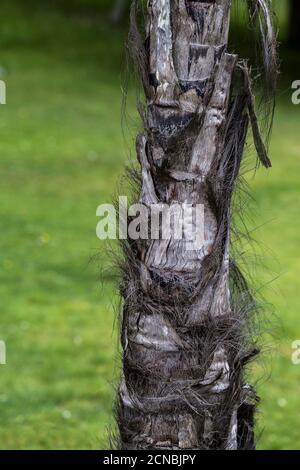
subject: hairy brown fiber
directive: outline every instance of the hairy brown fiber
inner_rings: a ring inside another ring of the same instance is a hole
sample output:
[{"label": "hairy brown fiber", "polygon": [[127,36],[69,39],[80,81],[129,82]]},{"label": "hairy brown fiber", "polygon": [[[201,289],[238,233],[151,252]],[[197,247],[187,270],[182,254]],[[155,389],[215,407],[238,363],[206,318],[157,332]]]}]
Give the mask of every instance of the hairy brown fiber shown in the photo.
[{"label": "hairy brown fiber", "polygon": [[[145,131],[137,139],[137,154],[141,169],[140,202],[148,206],[158,203],[173,204],[178,203],[203,204],[205,208],[204,245],[200,250],[187,250],[187,240],[183,239],[127,241],[123,243],[124,255],[121,288],[123,300],[122,331],[123,363],[118,396],[119,446],[124,449],[255,449],[254,414],[257,398],[255,391],[245,380],[244,367],[259,352],[249,338],[248,326],[255,304],[246,282],[230,255],[230,236],[232,196],[236,186],[249,124],[252,128],[255,146],[261,163],[267,168],[271,165],[259,127],[252,88],[251,73],[246,63],[227,50],[231,0],[148,0],[144,32],[138,27],[139,1],[132,4],[129,47],[147,99],[143,115]],[[276,49],[269,3],[265,0],[248,0],[251,22],[260,24],[266,75],[276,79]],[[195,221],[190,220],[192,230],[196,232]],[[273,82],[270,94],[276,89]]]}]

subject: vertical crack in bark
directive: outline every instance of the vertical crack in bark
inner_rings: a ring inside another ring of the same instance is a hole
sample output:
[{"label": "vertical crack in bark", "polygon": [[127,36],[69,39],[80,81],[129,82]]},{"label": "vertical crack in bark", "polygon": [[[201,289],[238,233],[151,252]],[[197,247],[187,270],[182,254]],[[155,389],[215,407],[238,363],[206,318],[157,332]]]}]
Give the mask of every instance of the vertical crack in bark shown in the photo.
[{"label": "vertical crack in bark", "polygon": [[[189,239],[176,240],[173,226],[170,240],[130,241],[124,244],[125,259],[121,291],[124,301],[122,329],[123,371],[119,392],[118,415],[121,447],[125,449],[254,449],[254,412],[257,399],[254,390],[244,382],[243,366],[256,354],[246,339],[245,323],[254,303],[241,274],[230,258],[230,230],[231,200],[241,161],[250,117],[257,149],[263,164],[269,167],[269,160],[258,128],[249,72],[245,64],[238,64],[237,56],[226,52],[230,14],[230,0],[193,1],[187,0],[149,0],[146,47],[134,56],[143,58],[140,71],[147,99],[145,134],[137,137],[137,153],[141,168],[141,183],[140,202],[148,206],[158,203],[173,205],[177,203],[204,204],[204,246],[197,250],[188,250]],[[245,86],[237,92],[232,93],[232,81],[242,67]],[[186,220],[187,233],[198,230],[194,218]],[[139,34],[132,14],[131,45]],[[270,26],[265,2],[261,1],[269,38]]]}]

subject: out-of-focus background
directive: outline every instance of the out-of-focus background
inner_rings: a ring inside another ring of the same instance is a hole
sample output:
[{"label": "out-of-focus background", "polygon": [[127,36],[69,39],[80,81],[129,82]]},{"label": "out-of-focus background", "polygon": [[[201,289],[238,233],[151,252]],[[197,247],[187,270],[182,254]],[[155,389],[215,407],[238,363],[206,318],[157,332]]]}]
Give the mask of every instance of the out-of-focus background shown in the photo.
[{"label": "out-of-focus background", "polygon": [[[134,85],[130,84],[126,119],[121,127],[121,87],[123,47],[128,23],[128,10],[114,10],[113,0],[2,0],[0,8],[0,77],[7,85],[7,105],[0,105],[0,304],[0,340],[6,341],[7,365],[0,365],[0,448],[5,449],[103,449],[108,447],[107,428],[113,423],[113,400],[119,361],[114,309],[117,303],[114,275],[101,241],[96,238],[96,206],[112,199],[124,166],[133,150],[134,136],[138,128]],[[300,449],[300,367],[291,363],[292,342],[300,338],[300,258],[299,253],[300,231],[299,211],[300,155],[300,107],[291,103],[291,82],[300,78],[299,62],[300,50],[298,1],[278,0],[275,4],[280,30],[281,77],[271,145],[272,171],[262,169],[247,177],[257,203],[251,226],[258,244],[256,252],[266,265],[258,264],[257,278],[266,301],[266,315],[272,316],[272,336],[266,336],[266,352],[252,371],[262,400],[258,417],[259,447],[263,449]],[[251,53],[254,45],[249,42],[243,17],[235,14],[232,26],[232,44]],[[292,3],[296,11],[290,13]]]}]

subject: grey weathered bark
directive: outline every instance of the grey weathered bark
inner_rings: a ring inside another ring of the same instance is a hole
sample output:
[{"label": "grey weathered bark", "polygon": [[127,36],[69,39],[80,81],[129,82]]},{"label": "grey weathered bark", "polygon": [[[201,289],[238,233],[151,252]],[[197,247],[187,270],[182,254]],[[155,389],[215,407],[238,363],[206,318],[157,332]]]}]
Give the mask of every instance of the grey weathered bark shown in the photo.
[{"label": "grey weathered bark", "polygon": [[[187,0],[149,0],[144,41],[134,20],[138,2],[134,1],[129,45],[144,87],[147,102],[143,113],[145,132],[137,137],[137,153],[141,168],[141,183],[140,202],[148,206],[160,202],[171,206],[176,203],[205,204],[204,230],[205,242],[201,250],[188,250],[188,239],[176,240],[173,235],[170,240],[130,241],[124,243],[124,258],[121,292],[124,300],[122,326],[123,369],[118,398],[118,415],[121,449],[254,449],[254,412],[257,399],[254,389],[245,382],[244,365],[258,353],[248,336],[247,325],[254,307],[254,301],[243,277],[230,256],[231,199],[238,175],[249,122],[252,126],[255,144],[260,160],[268,168],[270,164],[257,121],[249,71],[245,62],[240,62],[237,56],[226,51],[230,18],[230,0],[191,1]],[[265,49],[264,60],[266,73],[276,78],[275,45],[270,19],[268,2],[264,0],[248,0],[252,22],[259,19]],[[185,221],[188,231],[196,232],[195,219],[191,217]]]}]

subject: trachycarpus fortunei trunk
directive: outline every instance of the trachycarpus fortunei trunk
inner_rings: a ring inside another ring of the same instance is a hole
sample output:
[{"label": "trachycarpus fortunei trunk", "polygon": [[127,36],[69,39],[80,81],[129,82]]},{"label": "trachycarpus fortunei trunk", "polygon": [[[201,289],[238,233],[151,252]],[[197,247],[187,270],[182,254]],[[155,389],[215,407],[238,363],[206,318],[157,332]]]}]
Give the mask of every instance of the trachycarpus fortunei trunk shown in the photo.
[{"label": "trachycarpus fortunei trunk", "polygon": [[[143,41],[136,20],[139,2],[133,2],[129,45],[146,94],[146,105],[141,112],[145,130],[137,139],[137,154],[141,169],[140,203],[147,205],[162,203],[170,205],[177,203],[203,204],[205,208],[204,245],[200,250],[187,250],[187,240],[132,240],[124,243],[124,260],[121,293],[124,298],[122,324],[123,368],[118,397],[118,415],[121,449],[254,449],[254,412],[257,399],[254,389],[245,382],[243,370],[246,363],[258,353],[249,340],[246,327],[255,304],[244,278],[230,256],[230,230],[232,197],[239,171],[249,122],[252,127],[256,150],[263,165],[269,168],[270,164],[259,130],[249,72],[246,63],[227,51],[231,0],[190,1],[186,0],[149,0]],[[269,5],[266,0],[248,0],[251,22],[258,22],[262,38],[265,72],[268,79],[276,76],[276,52]],[[195,221],[190,219],[191,229],[196,230]],[[269,81],[269,91],[273,92],[274,84]]]}]

